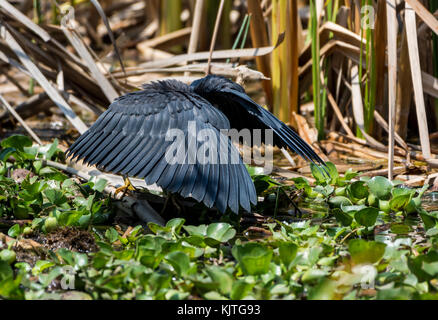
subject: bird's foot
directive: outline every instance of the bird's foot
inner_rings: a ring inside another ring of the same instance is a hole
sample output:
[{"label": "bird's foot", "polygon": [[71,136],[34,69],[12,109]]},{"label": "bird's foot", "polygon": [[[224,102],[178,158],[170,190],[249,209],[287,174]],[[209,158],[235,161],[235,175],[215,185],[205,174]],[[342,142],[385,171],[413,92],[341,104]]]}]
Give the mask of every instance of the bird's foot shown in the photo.
[{"label": "bird's foot", "polygon": [[127,193],[128,189],[130,191],[135,191],[137,190],[133,185],[129,179],[128,177],[124,177],[124,185],[116,189],[115,192],[117,194],[123,192],[123,196]]}]

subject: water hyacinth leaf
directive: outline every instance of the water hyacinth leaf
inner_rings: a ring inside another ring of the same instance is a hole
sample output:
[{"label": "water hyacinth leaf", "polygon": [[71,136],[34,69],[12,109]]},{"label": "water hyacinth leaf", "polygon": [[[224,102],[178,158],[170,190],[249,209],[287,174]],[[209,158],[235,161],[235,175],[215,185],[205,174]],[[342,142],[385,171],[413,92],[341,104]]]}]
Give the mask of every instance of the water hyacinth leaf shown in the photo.
[{"label": "water hyacinth leaf", "polygon": [[13,215],[18,219],[27,219],[30,217],[30,213],[31,213],[30,209],[27,205],[19,204],[14,204],[13,207]]},{"label": "water hyacinth leaf", "polygon": [[40,274],[38,277],[40,283],[45,287],[49,286],[51,282],[57,278],[59,276],[63,274],[63,271],[61,267],[55,267],[47,274]]},{"label": "water hyacinth leaf", "polygon": [[420,189],[415,190],[417,191],[418,197],[418,198],[422,199],[421,198],[424,194],[429,188],[429,184],[424,184],[422,188]]},{"label": "water hyacinth leaf", "polygon": [[212,242],[226,242],[232,239],[236,235],[236,231],[230,224],[226,223],[213,223],[208,226],[206,230],[206,234],[207,238],[205,240],[209,246],[212,241],[209,239],[216,240]]},{"label": "water hyacinth leaf", "polygon": [[278,247],[279,247],[279,253],[281,262],[282,262],[287,268],[296,256],[298,251],[298,247],[295,243],[289,242],[281,242]]},{"label": "water hyacinth leaf", "polygon": [[2,261],[6,262],[11,265],[16,261],[16,255],[15,251],[8,249],[2,249],[4,250],[0,250],[0,261]]},{"label": "water hyacinth leaf", "polygon": [[344,179],[347,181],[349,181],[354,178],[358,176],[359,173],[358,173],[350,168],[344,173]]},{"label": "water hyacinth leaf", "polygon": [[242,279],[235,281],[233,284],[231,293],[230,298],[233,300],[239,300],[243,299],[248,296],[254,286],[254,283],[249,283]]},{"label": "water hyacinth leaf", "polygon": [[[438,220],[438,211],[431,211],[427,213],[429,214],[428,215]],[[423,208],[420,209],[424,210]]]},{"label": "water hyacinth leaf", "polygon": [[313,177],[315,178],[317,183],[320,184],[327,184],[330,180],[324,173],[323,169],[317,165],[313,163],[310,163],[311,172]]},{"label": "water hyacinth leaf", "polygon": [[78,223],[80,227],[85,227],[89,226],[92,221],[92,216],[91,214],[87,214],[85,215],[81,215],[79,219],[78,218]]},{"label": "water hyacinth leaf", "polygon": [[162,226],[158,224],[151,222],[150,221],[147,225],[151,232],[155,233],[153,234],[157,234],[161,231],[165,231],[165,227]]},{"label": "water hyacinth leaf", "polygon": [[432,227],[434,228],[430,228],[428,231],[427,229],[426,236],[430,237],[434,237],[438,235],[438,227]]},{"label": "water hyacinth leaf", "polygon": [[207,273],[214,282],[218,283],[218,288],[221,294],[227,295],[230,294],[231,290],[232,290],[233,280],[230,274],[222,269],[222,268],[215,266],[211,266],[206,269]]},{"label": "water hyacinth leaf", "polygon": [[438,275],[438,261],[434,261],[436,262],[427,263],[429,262],[423,262],[423,270],[430,275],[434,277],[437,275]]},{"label": "water hyacinth leaf", "polygon": [[350,213],[359,211],[368,207],[365,205],[345,205],[341,204],[341,210],[346,213]]},{"label": "water hyacinth leaf", "polygon": [[171,279],[171,275],[166,272],[154,272],[149,279],[148,283],[149,283],[153,290],[157,292],[158,290],[169,287]]},{"label": "water hyacinth leaf", "polygon": [[0,260],[0,281],[3,281],[7,279],[13,278],[13,276],[14,274],[12,269],[8,263],[4,261]]},{"label": "water hyacinth leaf", "polygon": [[51,160],[53,156],[58,149],[58,147],[57,149],[59,143],[57,138],[56,137],[54,141],[50,146],[50,147],[47,152],[45,156],[47,160]]},{"label": "water hyacinth leaf", "polygon": [[[434,277],[434,275],[431,275],[430,272],[434,272],[433,267],[438,261],[438,251],[431,250],[426,254],[420,255],[416,257],[411,258],[410,256],[408,259],[408,266],[411,272],[417,277],[419,282],[428,281],[432,280]],[[426,264],[426,270],[424,268]]]},{"label": "water hyacinth leaf", "polygon": [[62,182],[67,179],[68,179],[68,176],[57,170],[53,168],[49,167],[44,167],[39,171],[39,175],[43,176],[48,179],[57,181]]},{"label": "water hyacinth leaf", "polygon": [[368,227],[374,226],[375,223],[378,216],[379,211],[377,208],[371,207],[367,207],[356,212],[354,216],[355,220],[361,225]]},{"label": "water hyacinth leaf", "polygon": [[331,195],[334,191],[334,187],[330,185],[324,185],[326,186],[318,185],[314,187],[313,190],[314,193],[318,193],[322,195],[324,196],[322,197],[327,197]]},{"label": "water hyacinth leaf", "polygon": [[119,235],[117,231],[112,227],[109,227],[105,232],[105,236],[108,240],[111,244],[112,243],[118,240]]},{"label": "water hyacinth leaf", "polygon": [[99,192],[103,192],[104,188],[105,189],[107,182],[107,181],[108,180],[100,178],[102,179],[98,179],[95,183],[93,187],[93,190],[95,190]]},{"label": "water hyacinth leaf", "polygon": [[190,226],[183,226],[184,230],[185,230],[190,234],[188,235],[205,236],[207,232],[207,225],[203,224],[202,225],[196,226],[188,225]]},{"label": "water hyacinth leaf", "polygon": [[3,163],[1,157],[0,159],[0,177],[4,176],[7,172],[7,167],[5,163]]},{"label": "water hyacinth leaf", "polygon": [[256,189],[256,194],[260,194],[272,187],[279,186],[280,184],[278,183],[270,177],[266,175],[256,175],[258,176],[253,176],[253,182]]},{"label": "water hyacinth leaf", "polygon": [[355,181],[347,188],[349,195],[353,198],[358,199],[362,199],[368,197],[369,192],[365,182],[363,181]]},{"label": "water hyacinth leaf", "polygon": [[301,177],[296,177],[298,178],[293,178],[291,179],[294,183],[297,189],[302,189],[307,186],[310,187],[310,185],[309,181],[305,178]]},{"label": "water hyacinth leaf", "polygon": [[413,213],[417,212],[421,205],[421,197],[419,196],[414,198],[413,198],[409,201],[408,205],[406,205],[405,209],[406,213],[410,214]]},{"label": "water hyacinth leaf", "polygon": [[306,194],[306,195],[310,195],[312,193],[312,189],[308,180],[302,177],[297,177],[299,178],[294,178],[290,179],[294,182],[295,187],[300,190],[304,190]]},{"label": "water hyacinth leaf", "polygon": [[425,210],[421,208],[418,208],[419,212],[419,214],[424,224],[426,230],[430,229],[436,226],[438,220]]},{"label": "water hyacinth leaf", "polygon": [[259,275],[264,274],[268,272],[273,253],[271,249],[259,243],[250,242],[240,245],[235,245],[232,250],[232,254],[239,264],[242,270],[245,275]]},{"label": "water hyacinth leaf", "polygon": [[51,267],[55,265],[54,263],[48,260],[38,260],[32,270],[32,274],[35,275],[37,275],[44,271],[46,269]]},{"label": "water hyacinth leaf", "polygon": [[189,271],[190,267],[190,260],[187,254],[181,251],[175,251],[168,254],[167,254],[165,258],[167,262],[171,264],[177,274],[180,276],[184,275]]},{"label": "water hyacinth leaf", "polygon": [[73,252],[64,248],[60,248],[56,253],[66,264],[70,265],[74,265],[74,261]]},{"label": "water hyacinth leaf", "polygon": [[361,239],[354,239],[349,241],[348,246],[348,250],[354,263],[359,264],[371,263],[372,264],[377,262],[383,257],[385,250],[386,246],[384,243],[373,241],[368,241]]},{"label": "water hyacinth leaf", "polygon": [[2,148],[14,148],[20,151],[24,151],[24,147],[31,147],[32,145],[32,141],[29,137],[22,135],[13,135],[9,137],[3,140],[2,140],[0,144]]},{"label": "water hyacinth leaf", "polygon": [[326,277],[328,273],[326,271],[319,269],[309,269],[303,274],[302,279],[303,282],[306,283],[321,279]]},{"label": "water hyacinth leaf", "polygon": [[323,250],[323,248],[321,247],[311,247],[308,251],[307,258],[307,262],[309,266],[312,266],[316,264]]},{"label": "water hyacinth leaf", "polygon": [[173,232],[174,233],[179,234],[180,231],[185,222],[185,219],[181,218],[176,218],[169,220],[166,224],[165,230],[166,229]]},{"label": "water hyacinth leaf", "polygon": [[380,210],[384,212],[389,213],[391,209],[390,206],[390,201],[388,200],[379,200],[378,202],[378,206]]},{"label": "water hyacinth leaf", "polygon": [[403,209],[408,205],[411,200],[412,196],[412,194],[401,194],[403,195],[399,195],[392,198],[389,203],[390,207],[391,210],[395,212],[399,211]]},{"label": "water hyacinth leaf", "polygon": [[204,298],[207,300],[226,300],[228,299],[219,293],[220,292],[215,291],[211,291],[204,294]]},{"label": "water hyacinth leaf", "polygon": [[327,170],[330,176],[331,180],[331,184],[336,184],[337,181],[339,177],[339,174],[337,169],[335,165],[331,162],[326,162]]},{"label": "water hyacinth leaf", "polygon": [[142,232],[143,228],[141,225],[137,225],[139,226],[134,227],[131,231],[128,236],[128,240],[129,239],[135,240],[137,236],[140,232],[141,235],[141,230]]},{"label": "water hyacinth leaf", "polygon": [[33,162],[33,166],[35,170],[36,173],[39,174],[39,172],[41,169],[43,165],[42,161],[38,160]]},{"label": "water hyacinth leaf", "polygon": [[247,170],[251,177],[258,176],[265,176],[264,173],[264,169],[262,167],[258,167],[246,165]]},{"label": "water hyacinth leaf", "polygon": [[46,145],[39,148],[38,151],[39,153],[43,154],[45,159],[47,160],[51,160],[53,156],[58,149],[57,147],[58,147],[59,142],[57,138],[55,138],[52,144]]},{"label": "water hyacinth leaf", "polygon": [[12,237],[13,238],[18,237],[16,236],[20,235],[20,225],[18,224],[14,224],[8,231],[8,236]]},{"label": "water hyacinth leaf", "polygon": [[17,149],[10,147],[8,148],[2,149],[0,153],[0,161],[6,162],[12,154],[14,154],[17,150]]},{"label": "water hyacinth leaf", "polygon": [[309,295],[308,299],[311,300],[332,300],[336,293],[336,282],[327,279],[323,279],[325,280],[320,281],[317,286],[313,288],[309,291]]},{"label": "water hyacinth leaf", "polygon": [[393,197],[395,197],[403,195],[413,196],[416,192],[416,190],[414,189],[407,188],[395,187],[397,188],[393,188],[392,193]]},{"label": "water hyacinth leaf", "polygon": [[345,212],[338,208],[336,208],[332,210],[332,212],[338,222],[339,223],[343,226],[350,226],[353,221],[353,217],[349,214]]},{"label": "water hyacinth leaf", "polygon": [[184,241],[185,241],[191,245],[194,246],[202,248],[204,248],[208,245],[205,242],[205,237],[203,236],[195,235],[191,235],[187,237],[184,237]]},{"label": "water hyacinth leaf", "polygon": [[371,193],[370,192],[367,198],[367,202],[369,206],[378,207],[379,203],[379,201],[375,195]]},{"label": "water hyacinth leaf", "polygon": [[336,196],[329,199],[331,200],[328,201],[330,205],[336,208],[341,208],[341,206],[351,206],[352,204],[352,202],[347,197],[341,196]]},{"label": "water hyacinth leaf", "polygon": [[338,256],[333,256],[329,257],[325,257],[320,259],[317,263],[318,265],[323,266],[333,266],[334,262],[340,257]]},{"label": "water hyacinth leaf", "polygon": [[67,197],[65,197],[64,193],[61,191],[54,189],[45,189],[43,193],[52,204],[58,205],[58,206],[63,204],[68,201]]},{"label": "water hyacinth leaf", "polygon": [[[71,256],[73,259],[73,263],[70,263],[71,265],[75,267],[75,269],[79,269],[87,266],[88,264],[88,258],[87,254],[73,251],[71,252]],[[130,252],[130,250],[123,250],[126,252]]]},{"label": "water hyacinth leaf", "polygon": [[412,300],[413,288],[409,288],[405,286],[406,287],[399,288],[387,289],[379,290],[377,293],[377,299],[380,300]]},{"label": "water hyacinth leaf", "polygon": [[390,198],[392,189],[393,187],[393,183],[386,178],[381,176],[376,176],[371,179],[367,182],[370,192],[374,194],[378,199],[387,200]]},{"label": "water hyacinth leaf", "polygon": [[343,186],[341,187],[337,187],[335,190],[335,195],[338,196],[345,196],[346,194],[347,187]]},{"label": "water hyacinth leaf", "polygon": [[404,181],[395,179],[396,180],[393,180],[391,181],[394,187],[396,187],[404,184],[405,183]]}]

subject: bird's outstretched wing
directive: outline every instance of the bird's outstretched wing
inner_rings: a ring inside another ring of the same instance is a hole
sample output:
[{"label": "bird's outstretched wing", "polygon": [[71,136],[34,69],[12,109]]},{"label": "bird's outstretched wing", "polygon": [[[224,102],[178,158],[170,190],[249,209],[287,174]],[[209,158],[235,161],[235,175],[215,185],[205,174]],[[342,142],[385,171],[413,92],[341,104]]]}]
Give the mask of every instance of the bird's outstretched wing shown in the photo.
[{"label": "bird's outstretched wing", "polygon": [[277,118],[271,113],[253,101],[245,92],[241,86],[221,76],[210,75],[206,77],[195,81],[191,85],[193,91],[203,97],[214,105],[226,115],[230,122],[231,127],[239,130],[245,128],[254,129],[258,128],[263,129],[272,129],[274,133],[274,144],[280,147],[287,147],[305,159],[321,166],[326,167],[325,163],[305,141],[292,129]]},{"label": "bird's outstretched wing", "polygon": [[[143,91],[131,93],[118,98],[111,104],[109,108],[67,151],[67,155],[97,167],[106,171],[144,178],[147,184],[156,184],[164,189],[182,196],[193,198],[209,207],[215,206],[222,213],[228,208],[237,213],[240,206],[250,212],[252,203],[256,205],[257,199],[254,185],[237,151],[230,140],[220,132],[220,129],[229,129],[229,122],[222,112],[215,108],[206,100],[193,92],[190,87],[180,82],[168,80],[153,83],[145,86]],[[204,151],[208,148],[207,156],[216,149],[216,161],[211,161],[212,157],[200,162],[196,152],[204,146]],[[178,140],[177,136],[168,135],[171,131],[183,133],[183,139]],[[201,130],[211,136],[199,142]],[[194,145],[189,145],[189,137],[194,138]],[[231,156],[237,152],[237,163]]]}]

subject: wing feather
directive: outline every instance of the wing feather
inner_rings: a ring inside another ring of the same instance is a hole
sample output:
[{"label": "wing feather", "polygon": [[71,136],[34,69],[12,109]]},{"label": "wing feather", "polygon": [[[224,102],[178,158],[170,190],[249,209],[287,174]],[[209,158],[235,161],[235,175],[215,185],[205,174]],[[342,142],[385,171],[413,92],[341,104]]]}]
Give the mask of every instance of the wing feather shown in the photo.
[{"label": "wing feather", "polygon": [[[214,134],[218,149],[228,153],[237,152],[229,138],[221,139],[220,129],[228,129],[230,124],[226,116],[206,100],[192,91],[187,85],[173,81],[165,81],[146,86],[145,90],[128,94],[115,100],[104,114],[68,149],[67,154],[74,159],[82,159],[107,171],[145,178],[147,184],[156,184],[163,188],[180,194],[184,197],[191,197],[203,203],[208,207],[215,206],[222,213],[228,208],[237,213],[240,207],[249,211],[252,200],[256,196],[254,186],[248,173],[241,160],[238,164],[226,164],[216,163],[188,163],[190,154],[198,150],[188,150],[188,121],[194,121],[196,129],[196,139],[200,130],[207,129]],[[170,164],[166,158],[166,152],[174,141],[166,141],[166,134],[169,129],[180,129],[184,134],[184,145],[186,149],[183,163]]]},{"label": "wing feather", "polygon": [[283,147],[287,147],[298,154],[305,159],[319,165],[328,174],[325,163],[315,152],[298,134],[268,111],[256,103],[247,95],[242,87],[235,83],[221,76],[210,75],[194,82],[191,86],[195,93],[199,94],[223,112],[228,118],[232,127],[238,129],[246,128],[251,129],[261,128],[272,129],[274,133],[274,144]]}]

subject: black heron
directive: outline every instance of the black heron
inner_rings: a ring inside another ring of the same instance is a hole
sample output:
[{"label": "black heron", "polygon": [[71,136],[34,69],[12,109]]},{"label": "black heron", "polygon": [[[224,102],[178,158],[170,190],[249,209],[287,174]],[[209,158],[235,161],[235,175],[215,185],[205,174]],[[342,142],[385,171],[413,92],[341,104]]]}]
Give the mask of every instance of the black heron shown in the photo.
[{"label": "black heron", "polygon": [[273,131],[274,145],[288,148],[307,160],[313,162],[326,171],[324,162],[298,134],[268,111],[253,101],[241,86],[221,76],[209,75],[193,82],[190,86],[175,80],[158,81],[143,86],[143,90],[126,94],[114,100],[109,107],[85,133],[79,137],[69,149],[66,154],[77,160],[83,159],[85,163],[96,166],[105,171],[144,178],[148,186],[155,183],[167,192],[179,194],[183,197],[191,197],[210,208],[214,207],[223,213],[228,208],[237,214],[241,206],[246,211],[251,212],[251,204],[257,204],[257,197],[254,185],[248,172],[240,157],[237,163],[230,161],[211,163],[201,163],[197,160],[192,162],[188,161],[192,155],[190,149],[181,155],[184,161],[169,163],[166,153],[173,142],[165,137],[169,129],[178,129],[185,133],[186,139],[180,143],[187,147],[189,134],[188,125],[189,121],[195,123],[196,132],[208,128],[216,137],[220,156],[224,155],[224,159],[229,159],[229,154],[238,151],[229,138],[224,139],[220,129],[269,129]]}]

